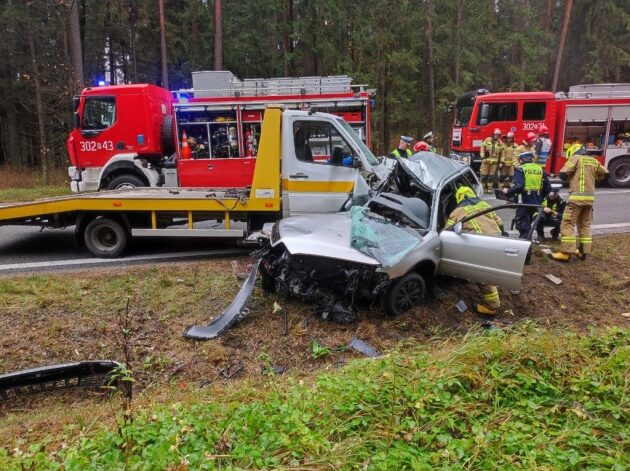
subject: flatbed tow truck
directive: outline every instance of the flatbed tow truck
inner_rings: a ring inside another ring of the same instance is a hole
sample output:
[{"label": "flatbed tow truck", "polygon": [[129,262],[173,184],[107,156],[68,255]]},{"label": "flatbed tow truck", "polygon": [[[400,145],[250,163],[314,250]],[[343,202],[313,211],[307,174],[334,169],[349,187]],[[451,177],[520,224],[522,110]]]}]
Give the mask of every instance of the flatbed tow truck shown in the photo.
[{"label": "flatbed tow truck", "polygon": [[[379,162],[341,118],[328,114],[270,108],[265,113],[257,163],[251,187],[235,188],[140,188],[89,193],[24,202],[0,204],[0,225],[30,225],[54,228],[74,227],[79,245],[83,245],[95,256],[109,258],[122,256],[131,236],[176,236],[242,239],[265,223],[274,221],[288,215],[315,212],[336,212],[340,210],[361,173],[378,173]],[[352,156],[351,167],[332,160],[334,151],[341,149],[345,156]],[[314,147],[322,150],[322,140],[328,141],[323,149],[329,158],[316,160],[312,158]],[[322,139],[322,131],[328,129],[327,139]]]}]

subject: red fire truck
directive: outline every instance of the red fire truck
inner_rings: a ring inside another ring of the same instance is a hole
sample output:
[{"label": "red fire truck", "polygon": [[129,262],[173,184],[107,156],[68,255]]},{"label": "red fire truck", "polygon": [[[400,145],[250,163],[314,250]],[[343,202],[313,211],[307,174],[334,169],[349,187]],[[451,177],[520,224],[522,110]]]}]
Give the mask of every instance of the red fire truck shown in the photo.
[{"label": "red fire truck", "polygon": [[492,134],[494,128],[499,128],[504,136],[509,131],[514,132],[516,141],[520,143],[528,132],[536,132],[541,123],[547,125],[553,145],[546,166],[547,172],[555,175],[564,164],[566,150],[571,143],[580,142],[586,146],[587,150],[610,170],[609,183],[617,187],[630,187],[630,84],[596,84],[571,86],[568,93],[535,92],[491,93],[483,88],[466,93],[456,102],[452,131],[451,150],[474,165],[479,163],[479,149],[483,140]]},{"label": "red fire truck", "polygon": [[[74,192],[137,187],[242,187],[251,185],[265,107],[276,105],[288,109],[307,109],[334,114],[343,118],[367,145],[371,144],[370,118],[372,93],[363,85],[353,85],[349,76],[311,77],[239,80],[229,71],[193,72],[193,89],[171,92],[150,84],[137,84],[86,88],[74,99],[75,128],[68,137],[67,147],[71,163],[69,174],[72,180],[71,187]],[[330,148],[327,136],[322,135],[320,148],[314,147],[314,159],[327,159]],[[184,135],[189,149],[182,150]]]}]

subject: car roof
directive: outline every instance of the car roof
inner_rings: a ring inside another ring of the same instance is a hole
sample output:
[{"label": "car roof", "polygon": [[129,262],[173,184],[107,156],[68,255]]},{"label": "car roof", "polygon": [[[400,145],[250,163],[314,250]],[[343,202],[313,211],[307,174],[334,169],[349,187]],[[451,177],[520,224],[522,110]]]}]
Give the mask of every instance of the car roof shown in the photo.
[{"label": "car roof", "polygon": [[443,179],[461,172],[466,165],[460,162],[440,155],[432,152],[424,151],[412,155],[408,158],[412,162],[418,162],[423,168],[422,177],[421,179],[423,183],[433,190],[437,189],[439,184]]}]

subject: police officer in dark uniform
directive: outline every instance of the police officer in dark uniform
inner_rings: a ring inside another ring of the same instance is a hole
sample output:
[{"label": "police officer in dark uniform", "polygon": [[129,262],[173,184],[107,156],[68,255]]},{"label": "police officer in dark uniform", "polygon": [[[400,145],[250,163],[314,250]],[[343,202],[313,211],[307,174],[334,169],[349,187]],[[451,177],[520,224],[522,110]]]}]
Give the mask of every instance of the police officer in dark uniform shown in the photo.
[{"label": "police officer in dark uniform", "polygon": [[[551,186],[548,177],[539,165],[533,163],[534,157],[534,152],[524,152],[519,155],[520,167],[516,169],[514,177],[514,185],[511,189],[505,188],[502,190],[509,198],[521,194],[521,202],[526,204],[541,205],[543,200],[551,190]],[[519,238],[526,239],[530,231],[536,210],[533,208],[518,208],[516,211],[516,227],[519,232]]]},{"label": "police officer in dark uniform", "polygon": [[563,215],[566,204],[565,200],[555,191],[550,191],[548,195],[542,202],[543,212],[537,226],[538,240],[544,240],[544,227],[552,227],[551,234],[553,240],[559,240],[560,229]]},{"label": "police officer in dark uniform", "polygon": [[399,143],[398,148],[392,151],[389,156],[396,159],[407,158],[414,154],[409,148],[413,142],[413,138],[408,136],[401,136]]}]

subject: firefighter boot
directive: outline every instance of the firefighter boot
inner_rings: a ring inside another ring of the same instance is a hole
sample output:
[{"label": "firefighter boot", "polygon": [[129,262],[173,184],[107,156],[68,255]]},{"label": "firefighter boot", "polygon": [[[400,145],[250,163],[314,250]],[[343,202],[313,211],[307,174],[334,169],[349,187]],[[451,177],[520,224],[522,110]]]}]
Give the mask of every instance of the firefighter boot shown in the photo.
[{"label": "firefighter boot", "polygon": [[575,253],[578,258],[580,258],[580,260],[585,261],[587,257],[587,254],[584,253],[583,246],[582,244],[579,244],[578,248]]},{"label": "firefighter boot", "polygon": [[563,262],[567,262],[571,259],[571,254],[569,254],[562,252],[553,252],[548,256],[554,260]]}]

